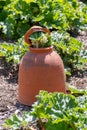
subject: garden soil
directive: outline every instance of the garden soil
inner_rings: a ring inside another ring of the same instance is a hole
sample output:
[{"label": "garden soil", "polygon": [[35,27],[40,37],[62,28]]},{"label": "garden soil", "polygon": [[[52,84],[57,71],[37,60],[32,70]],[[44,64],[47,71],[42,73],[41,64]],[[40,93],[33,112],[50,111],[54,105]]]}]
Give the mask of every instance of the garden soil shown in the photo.
[{"label": "garden soil", "polygon": [[[30,106],[26,106],[20,103],[19,103],[17,99],[18,99],[18,66],[12,65],[13,64],[8,64],[4,61],[6,60],[2,58],[0,58],[0,130],[5,130],[5,128],[3,126],[4,122],[5,124],[6,118],[11,117],[11,115],[16,114],[21,114],[25,111],[30,111],[31,107]],[[85,65],[85,67],[84,71],[79,71],[74,73],[67,81],[69,83],[74,86],[75,86],[80,89],[87,89],[87,65]],[[86,50],[87,48],[87,34],[86,32],[82,32],[82,34],[77,37],[78,39],[82,41],[85,47]]]}]

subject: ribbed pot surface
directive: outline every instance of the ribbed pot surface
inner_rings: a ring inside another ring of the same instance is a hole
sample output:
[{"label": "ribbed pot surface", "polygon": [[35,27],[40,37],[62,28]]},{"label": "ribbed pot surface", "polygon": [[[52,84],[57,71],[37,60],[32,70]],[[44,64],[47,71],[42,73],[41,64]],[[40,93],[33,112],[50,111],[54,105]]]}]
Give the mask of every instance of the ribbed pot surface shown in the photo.
[{"label": "ribbed pot surface", "polygon": [[20,64],[19,71],[19,81],[18,100],[22,103],[28,105],[32,105],[32,102],[33,104],[35,100],[36,102],[36,97],[35,97],[39,92],[41,90],[45,90],[49,92],[61,92],[66,93],[66,83],[65,85],[66,80],[64,70],[64,66],[62,61],[59,55],[54,51],[53,52],[53,47],[48,47],[50,48],[30,48],[30,51],[25,54],[22,59]]}]

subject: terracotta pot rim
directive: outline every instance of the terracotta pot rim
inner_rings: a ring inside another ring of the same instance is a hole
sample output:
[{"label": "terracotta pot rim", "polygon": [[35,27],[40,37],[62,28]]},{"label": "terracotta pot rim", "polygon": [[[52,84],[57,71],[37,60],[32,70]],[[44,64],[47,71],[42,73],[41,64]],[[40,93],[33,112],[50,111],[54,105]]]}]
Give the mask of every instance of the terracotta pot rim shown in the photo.
[{"label": "terracotta pot rim", "polygon": [[49,46],[51,47],[40,48],[36,48],[30,47],[30,52],[38,53],[51,52],[53,51],[53,46]]}]

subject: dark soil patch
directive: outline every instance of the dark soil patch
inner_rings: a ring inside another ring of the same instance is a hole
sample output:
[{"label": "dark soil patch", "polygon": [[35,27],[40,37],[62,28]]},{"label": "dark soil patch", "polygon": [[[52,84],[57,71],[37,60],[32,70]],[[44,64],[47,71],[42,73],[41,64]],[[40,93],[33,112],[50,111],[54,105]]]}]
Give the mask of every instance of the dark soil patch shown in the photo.
[{"label": "dark soil patch", "polygon": [[22,112],[28,110],[26,111],[30,111],[30,109],[31,107],[23,105],[24,104],[19,103],[17,99],[18,99],[18,66],[14,66],[11,64],[7,64],[4,59],[1,58],[0,61],[0,130],[4,130],[3,125],[6,119],[7,118],[15,113],[18,114],[18,113],[21,114]]},{"label": "dark soil patch", "polygon": [[[7,118],[14,114],[14,113],[19,114],[17,113],[22,114],[24,110],[30,111],[31,107],[23,105],[24,104],[19,103],[17,99],[18,99],[18,66],[13,65],[11,64],[7,64],[4,59],[0,58],[0,130],[6,130],[3,127],[3,125],[6,119]],[[83,88],[83,89],[87,89],[87,64],[84,69],[84,71],[78,71],[73,74],[69,79],[68,81],[70,84],[75,86],[80,89]],[[82,41],[85,47],[86,50],[87,48],[87,35],[86,32],[83,36],[82,34],[76,38],[78,38],[78,39]]]}]

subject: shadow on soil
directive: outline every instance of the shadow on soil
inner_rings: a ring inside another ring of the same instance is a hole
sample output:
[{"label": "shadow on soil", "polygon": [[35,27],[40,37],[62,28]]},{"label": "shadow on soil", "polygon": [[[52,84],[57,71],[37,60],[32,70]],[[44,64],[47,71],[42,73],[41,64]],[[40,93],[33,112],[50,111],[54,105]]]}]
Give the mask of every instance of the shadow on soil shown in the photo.
[{"label": "shadow on soil", "polygon": [[13,62],[7,63],[5,59],[6,58],[0,58],[0,76],[4,76],[5,77],[7,82],[12,83],[17,83],[18,81],[18,75],[19,65],[13,65]]}]

